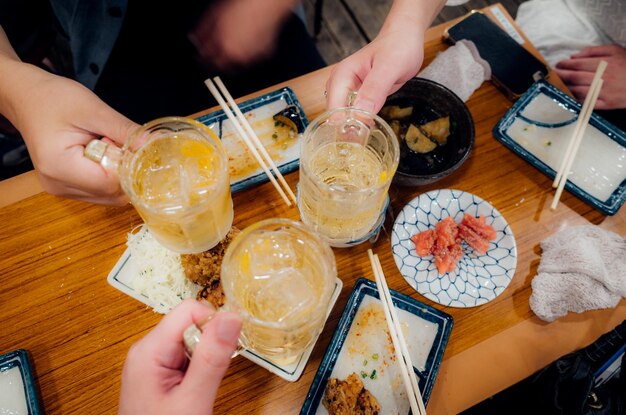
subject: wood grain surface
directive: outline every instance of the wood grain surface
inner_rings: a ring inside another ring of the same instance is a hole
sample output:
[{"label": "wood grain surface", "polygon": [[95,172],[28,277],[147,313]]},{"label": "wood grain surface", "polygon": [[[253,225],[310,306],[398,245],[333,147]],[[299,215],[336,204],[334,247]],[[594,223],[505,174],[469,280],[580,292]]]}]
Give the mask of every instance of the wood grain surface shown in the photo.
[{"label": "wood grain surface", "polygon": [[[566,191],[558,210],[551,212],[548,206],[552,197],[551,180],[496,141],[490,131],[512,104],[489,83],[485,83],[467,103],[476,125],[476,145],[466,163],[450,177],[432,185],[416,188],[391,186],[391,210],[383,232],[373,248],[379,255],[391,288],[453,315],[454,327],[443,362],[480,346],[484,342],[502,334],[534,317],[527,302],[531,292],[530,284],[540,259],[539,242],[561,228],[590,223],[626,235],[626,210],[612,217],[606,217]],[[125,249],[126,234],[142,221],[132,207],[113,208],[62,199],[41,192],[0,209],[0,276],[0,354],[19,348],[27,349],[33,362],[44,409],[49,414],[116,413],[121,369],[129,346],[147,333],[162,318],[143,305],[108,285],[105,279]],[[393,218],[406,203],[421,193],[438,188],[453,188],[477,194],[497,208],[510,224],[516,238],[519,258],[516,273],[509,287],[493,301],[477,308],[461,309],[442,307],[417,294],[400,275],[392,258],[389,234]],[[372,245],[366,243],[350,249],[335,249],[338,273],[345,285],[300,380],[291,384],[241,357],[234,358],[219,391],[215,407],[216,413],[293,414],[299,411],[355,280],[362,276],[373,279],[365,251]],[[264,218],[277,217],[298,218],[297,209],[285,207],[270,183],[233,194],[236,226],[243,228]],[[283,84],[291,85],[311,120],[325,108],[323,90],[330,68],[326,68]],[[426,64],[445,46],[441,40],[442,26],[429,30],[426,46]],[[455,394],[439,381],[435,387],[446,392],[432,396],[447,396]],[[298,172],[285,176],[293,189],[298,179]],[[578,333],[589,342],[596,333]],[[475,402],[466,397],[465,407]],[[599,312],[588,318],[603,318]],[[0,182],[0,192],[7,190]]]}]

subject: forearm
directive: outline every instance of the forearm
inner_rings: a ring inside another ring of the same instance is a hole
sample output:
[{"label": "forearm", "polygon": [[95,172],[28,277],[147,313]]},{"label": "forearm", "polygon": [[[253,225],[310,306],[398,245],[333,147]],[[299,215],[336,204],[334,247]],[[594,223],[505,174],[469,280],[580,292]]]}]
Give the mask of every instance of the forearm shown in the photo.
[{"label": "forearm", "polygon": [[408,25],[418,28],[421,32],[425,32],[431,24],[446,3],[446,0],[394,0],[392,6],[382,27],[380,33],[385,33],[389,31],[397,30],[398,27],[402,27]]},{"label": "forearm", "polygon": [[10,43],[4,31],[0,25],[0,57],[4,58],[5,57],[12,60],[20,61],[20,60]]},{"label": "forearm", "polygon": [[23,101],[24,96],[29,93],[29,89],[39,81],[44,79],[47,75],[45,71],[32,65],[22,62],[12,47],[4,31],[0,28],[0,114],[4,115],[19,131],[20,129],[20,122],[19,117],[20,111],[18,108]]},{"label": "forearm", "polygon": [[21,61],[12,47],[2,27],[0,27],[0,113],[12,122],[14,122],[14,109],[10,98],[13,94],[14,87],[14,83],[13,79],[21,64]]},{"label": "forearm", "polygon": [[22,118],[28,110],[29,100],[25,98],[32,92],[32,88],[36,88],[47,75],[43,70],[32,65],[8,57],[0,53],[0,113],[5,117],[22,133]]}]

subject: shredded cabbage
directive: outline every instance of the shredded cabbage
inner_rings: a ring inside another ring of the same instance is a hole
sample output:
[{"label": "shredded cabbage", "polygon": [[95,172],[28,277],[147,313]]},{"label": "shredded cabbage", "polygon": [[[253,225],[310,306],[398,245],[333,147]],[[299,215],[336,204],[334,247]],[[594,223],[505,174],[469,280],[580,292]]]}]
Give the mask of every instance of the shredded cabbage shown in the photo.
[{"label": "shredded cabbage", "polygon": [[130,250],[132,262],[135,268],[135,277],[131,282],[132,287],[146,298],[146,303],[156,312],[165,314],[186,298],[195,297],[200,288],[186,278],[180,260],[180,255],[160,245],[144,225],[138,233],[129,233],[127,244]]}]

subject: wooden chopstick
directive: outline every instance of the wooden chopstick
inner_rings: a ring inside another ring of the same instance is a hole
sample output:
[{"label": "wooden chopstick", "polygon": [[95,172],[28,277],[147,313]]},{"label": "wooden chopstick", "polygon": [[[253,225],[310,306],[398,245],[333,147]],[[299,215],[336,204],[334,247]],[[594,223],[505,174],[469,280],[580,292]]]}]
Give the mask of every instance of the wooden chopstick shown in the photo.
[{"label": "wooden chopstick", "polygon": [[250,139],[254,143],[266,162],[269,164],[272,170],[294,203],[297,204],[297,200],[295,195],[290,187],[287,183],[275,164],[271,157],[266,150],[262,143],[237,105],[229,92],[219,77],[214,77],[214,81],[236,114],[241,123],[248,134]]},{"label": "wooden chopstick", "polygon": [[372,250],[368,248],[368,254],[372,267],[378,290],[381,303],[384,311],[397,360],[399,364],[413,415],[426,415],[425,407],[422,398],[414,371],[412,362],[400,324],[380,262],[378,256],[373,254]]},{"label": "wooden chopstick", "polygon": [[373,255],[376,264],[381,285],[389,308],[390,314],[393,320],[398,338],[398,342],[404,358],[411,383],[420,413],[424,415],[427,413],[426,412],[417,380],[413,369],[413,365],[403,332],[402,331],[399,318],[395,309],[382,267],[378,255]]},{"label": "wooden chopstick", "polygon": [[584,102],[577,119],[575,128],[560,166],[552,183],[552,187],[556,187],[556,191],[549,209],[555,210],[559,202],[576,156],[588,125],[603,84],[602,76],[607,66],[607,61],[600,61],[592,82]]},{"label": "wooden chopstick", "polygon": [[[252,142],[240,124],[238,120],[232,112],[222,97],[211,79],[206,79],[205,84],[231,122],[234,126],[237,132],[244,142],[248,147],[259,164],[289,208],[292,204],[291,202],[273,175],[269,170],[264,160],[258,152],[256,147]],[[236,104],[234,108],[238,108]]]},{"label": "wooden chopstick", "polygon": [[584,131],[588,122],[589,117],[585,120],[584,114],[588,112],[591,113],[597,99],[593,99],[593,91],[597,89],[607,65],[607,61],[601,60],[599,63],[595,73],[587,95],[579,114],[574,130],[573,134],[570,140],[566,151],[553,182],[553,187],[557,189],[564,175],[566,176],[570,173],[566,168],[567,163],[572,157],[578,136],[584,134]]},{"label": "wooden chopstick", "polygon": [[555,210],[557,206],[571,170],[572,166],[591,116],[603,84],[602,76],[608,64],[605,60],[600,60],[585,100],[579,114],[572,138],[571,138],[566,151],[556,175],[552,186],[557,188],[550,209]]},{"label": "wooden chopstick", "polygon": [[559,183],[551,204],[551,209],[555,211],[559,201],[574,161],[584,134],[586,128],[596,102],[603,84],[603,80],[601,78],[595,90],[590,89],[589,93],[591,104],[585,113],[578,116],[583,118],[583,124],[577,136],[573,137],[574,144],[570,156],[566,162],[564,169],[564,172]]}]

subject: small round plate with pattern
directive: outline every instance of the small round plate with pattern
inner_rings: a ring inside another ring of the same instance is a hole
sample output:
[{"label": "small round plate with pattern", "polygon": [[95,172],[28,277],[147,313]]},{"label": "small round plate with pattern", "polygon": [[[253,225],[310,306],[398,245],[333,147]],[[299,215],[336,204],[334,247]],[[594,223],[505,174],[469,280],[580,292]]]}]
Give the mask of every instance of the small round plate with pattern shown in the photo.
[{"label": "small round plate with pattern", "polygon": [[[516,243],[512,230],[501,214],[491,205],[479,197],[459,190],[441,189],[422,194],[407,204],[397,216],[393,229],[391,242],[394,259],[402,275],[415,290],[429,299],[442,305],[461,308],[479,306],[492,300],[502,293],[509,284],[515,272],[517,257]],[[464,254],[454,270],[439,276],[432,255],[421,257],[415,252],[415,245],[410,238],[415,234],[435,227],[436,223],[447,217],[452,217],[458,225],[466,212],[474,217],[485,216],[487,224],[493,227],[497,234],[496,240],[490,242],[490,249],[483,255],[478,254],[463,241]]]}]

